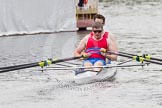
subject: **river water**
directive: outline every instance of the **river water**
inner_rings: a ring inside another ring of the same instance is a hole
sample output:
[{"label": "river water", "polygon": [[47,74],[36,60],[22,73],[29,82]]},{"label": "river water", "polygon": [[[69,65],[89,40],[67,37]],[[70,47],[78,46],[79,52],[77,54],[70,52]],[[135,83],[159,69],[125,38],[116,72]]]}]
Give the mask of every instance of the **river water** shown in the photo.
[{"label": "river water", "polygon": [[[39,67],[9,72],[0,74],[0,107],[3,108],[52,108],[105,108],[105,107],[114,108],[158,108],[162,108],[162,65],[151,64],[144,67],[119,68],[118,73],[115,80],[111,82],[98,82],[90,84],[80,85],[75,85],[69,82],[73,77],[73,73],[70,71],[47,71],[41,72]],[[161,1],[151,2],[142,1],[132,2],[119,2],[119,0],[114,0],[117,2],[105,3],[99,3],[99,9],[100,13],[106,16],[106,22],[105,29],[112,32],[117,40],[120,51],[125,52],[139,54],[143,53],[152,55],[153,57],[162,58],[162,28],[161,30],[162,24],[161,20],[162,18],[162,6]],[[82,39],[88,32],[65,32],[50,34],[29,35],[23,36],[0,37],[1,48],[0,49],[0,60],[1,67],[19,64],[30,63],[40,61],[52,57],[62,58],[71,57],[74,49],[81,38]],[[119,57],[119,62],[128,59]]]}]

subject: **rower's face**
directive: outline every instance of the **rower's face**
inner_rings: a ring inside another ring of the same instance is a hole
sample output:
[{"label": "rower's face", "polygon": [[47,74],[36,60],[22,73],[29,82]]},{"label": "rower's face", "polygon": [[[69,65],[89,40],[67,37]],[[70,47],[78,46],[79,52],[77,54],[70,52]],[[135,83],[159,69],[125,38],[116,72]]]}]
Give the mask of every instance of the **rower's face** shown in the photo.
[{"label": "rower's face", "polygon": [[93,31],[95,39],[99,40],[100,39],[102,35],[102,30],[103,32],[102,28],[93,28]]},{"label": "rower's face", "polygon": [[97,19],[96,17],[95,22],[99,22],[103,24],[104,24],[103,20],[98,18]]}]

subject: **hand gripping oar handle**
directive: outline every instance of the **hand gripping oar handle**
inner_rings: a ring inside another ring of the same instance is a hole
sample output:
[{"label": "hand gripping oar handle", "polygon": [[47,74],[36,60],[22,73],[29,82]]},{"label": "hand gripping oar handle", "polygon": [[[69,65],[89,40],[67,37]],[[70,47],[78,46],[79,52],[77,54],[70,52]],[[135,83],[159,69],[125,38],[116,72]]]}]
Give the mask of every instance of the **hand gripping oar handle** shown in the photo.
[{"label": "hand gripping oar handle", "polygon": [[48,65],[61,62],[73,60],[78,59],[83,57],[81,56],[77,57],[73,57],[61,59],[55,60],[49,59],[44,61],[32,63],[26,64],[17,65],[13,66],[3,67],[0,68],[0,73],[4,73],[5,72],[17,70],[22,69],[34,67],[39,66],[43,67]]},{"label": "hand gripping oar handle", "polygon": [[146,59],[140,56],[136,56],[135,54],[135,56],[127,54],[124,54],[119,52],[117,53],[118,52],[107,51],[107,53],[108,53],[120,56],[124,57],[131,58],[134,60],[138,61],[139,63],[139,61],[142,62],[144,61],[156,64],[162,65],[162,63],[160,62],[149,60]]}]

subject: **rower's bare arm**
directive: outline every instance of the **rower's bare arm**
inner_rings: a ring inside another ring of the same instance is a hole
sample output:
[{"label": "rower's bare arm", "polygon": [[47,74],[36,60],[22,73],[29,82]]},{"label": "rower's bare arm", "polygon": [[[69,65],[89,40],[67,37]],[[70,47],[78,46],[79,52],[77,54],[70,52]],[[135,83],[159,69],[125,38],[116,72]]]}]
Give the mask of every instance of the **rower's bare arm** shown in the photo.
[{"label": "rower's bare arm", "polygon": [[113,34],[109,34],[109,36],[113,43],[114,42],[116,45],[117,47],[117,44],[115,36]]},{"label": "rower's bare arm", "polygon": [[[109,37],[108,40],[107,39],[109,46],[109,50],[113,52],[118,52],[118,48],[116,42],[112,41]],[[117,61],[117,55],[107,54],[106,57],[111,60],[113,61]],[[116,41],[116,40],[115,39],[115,41]]]},{"label": "rower's bare arm", "polygon": [[77,47],[74,51],[74,56],[78,57],[76,56],[82,56],[82,52],[83,52],[86,46],[87,36],[85,37],[80,41],[78,46]]}]

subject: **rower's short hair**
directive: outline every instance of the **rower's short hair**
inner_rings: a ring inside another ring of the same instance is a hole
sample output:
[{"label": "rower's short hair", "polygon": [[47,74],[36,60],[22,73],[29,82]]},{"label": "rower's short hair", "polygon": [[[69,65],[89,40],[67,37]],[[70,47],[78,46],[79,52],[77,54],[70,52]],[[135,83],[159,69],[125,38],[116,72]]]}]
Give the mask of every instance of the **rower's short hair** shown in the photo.
[{"label": "rower's short hair", "polygon": [[102,28],[103,30],[103,24],[99,22],[94,22],[92,25],[92,29],[95,28]]},{"label": "rower's short hair", "polygon": [[100,14],[96,14],[93,18],[94,22],[96,18],[101,19],[103,20],[103,24],[105,24],[105,17],[104,16]]}]

